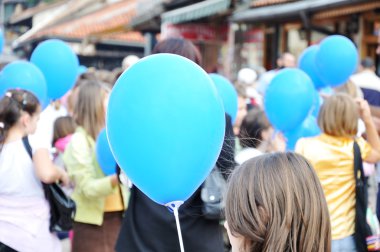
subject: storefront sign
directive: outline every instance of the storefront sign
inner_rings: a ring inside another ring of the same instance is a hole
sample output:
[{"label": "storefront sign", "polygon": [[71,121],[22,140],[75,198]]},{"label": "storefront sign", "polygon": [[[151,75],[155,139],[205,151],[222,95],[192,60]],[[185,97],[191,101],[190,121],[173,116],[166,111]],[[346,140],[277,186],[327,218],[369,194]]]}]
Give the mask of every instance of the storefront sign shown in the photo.
[{"label": "storefront sign", "polygon": [[163,24],[161,28],[161,34],[162,38],[175,37],[179,37],[194,41],[194,42],[199,41],[227,41],[227,36],[228,26],[222,26],[216,27],[206,24],[181,24],[177,25],[171,24]]}]

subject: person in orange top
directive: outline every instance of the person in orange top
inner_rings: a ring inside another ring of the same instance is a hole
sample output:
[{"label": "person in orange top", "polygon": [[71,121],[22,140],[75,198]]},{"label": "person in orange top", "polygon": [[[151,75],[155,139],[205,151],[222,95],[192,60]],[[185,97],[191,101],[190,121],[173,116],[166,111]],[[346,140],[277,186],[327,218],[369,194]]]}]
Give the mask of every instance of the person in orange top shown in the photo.
[{"label": "person in orange top", "polygon": [[[320,111],[318,118],[318,124],[324,134],[316,137],[300,139],[296,145],[296,151],[306,157],[312,164],[321,182],[327,202],[329,210],[332,228],[332,252],[339,251],[356,251],[355,242],[353,236],[355,228],[355,183],[353,163],[354,158],[353,149],[353,144],[355,140],[358,144],[361,151],[362,159],[367,162],[374,163],[380,161],[380,141],[373,123],[368,103],[360,98],[356,100],[345,94],[337,94],[326,99]],[[356,137],[358,125],[359,116],[365,123],[368,142],[361,137]]]}]

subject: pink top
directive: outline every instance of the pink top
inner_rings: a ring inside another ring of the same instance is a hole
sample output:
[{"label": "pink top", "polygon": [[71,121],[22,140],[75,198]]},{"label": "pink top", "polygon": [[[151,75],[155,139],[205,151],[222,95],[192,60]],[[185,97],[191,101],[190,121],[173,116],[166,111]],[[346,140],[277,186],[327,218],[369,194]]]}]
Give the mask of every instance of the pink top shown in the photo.
[{"label": "pink top", "polygon": [[72,134],[70,134],[65,137],[58,139],[54,145],[55,148],[59,151],[63,153],[67,145],[70,141],[72,136]]},{"label": "pink top", "polygon": [[42,252],[58,252],[62,251],[61,245],[59,240],[55,234],[49,231],[50,208],[47,201],[45,199],[38,197],[32,197],[18,198],[14,197],[0,196],[0,241],[17,251],[26,252],[33,252],[37,251]]}]

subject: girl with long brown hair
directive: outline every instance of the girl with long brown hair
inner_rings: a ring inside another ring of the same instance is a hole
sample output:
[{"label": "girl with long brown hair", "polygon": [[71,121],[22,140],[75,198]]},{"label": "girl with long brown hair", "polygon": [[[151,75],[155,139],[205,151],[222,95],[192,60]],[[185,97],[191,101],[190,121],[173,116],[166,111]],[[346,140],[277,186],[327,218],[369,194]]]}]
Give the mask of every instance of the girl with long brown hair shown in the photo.
[{"label": "girl with long brown hair", "polygon": [[249,160],[234,171],[230,178],[226,201],[226,226],[233,252],[270,251],[327,252],[331,250],[330,220],[326,202],[320,182],[312,166],[300,155],[293,153],[276,153],[272,154],[265,154]]},{"label": "girl with long brown hair", "polygon": [[99,251],[103,252],[114,251],[114,245],[121,222],[122,212],[125,209],[122,188],[119,187],[117,174],[106,176],[97,163],[95,153],[95,141],[99,133],[105,126],[105,115],[107,99],[108,95],[107,90],[96,81],[86,81],[79,87],[78,94],[74,109],[74,118],[78,126],[65,150],[63,158],[66,167],[75,185],[74,191],[72,197],[77,205],[74,227],[73,252],[90,251],[94,252]]}]

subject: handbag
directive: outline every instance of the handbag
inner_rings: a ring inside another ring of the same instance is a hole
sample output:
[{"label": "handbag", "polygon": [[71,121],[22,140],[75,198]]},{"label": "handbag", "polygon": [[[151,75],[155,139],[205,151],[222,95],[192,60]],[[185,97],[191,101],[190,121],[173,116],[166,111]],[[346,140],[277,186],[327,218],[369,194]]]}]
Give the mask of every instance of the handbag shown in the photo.
[{"label": "handbag", "polygon": [[202,208],[202,212],[203,216],[207,219],[214,220],[222,220],[224,217],[225,199],[225,195],[227,187],[227,183],[217,166],[216,165],[206,179],[202,186],[201,193],[201,198],[203,202]]},{"label": "handbag", "polygon": [[[370,227],[367,222],[366,217],[368,202],[367,179],[364,174],[363,165],[359,146],[355,140],[353,145],[354,157],[354,172],[356,188],[355,190],[356,194],[355,217],[355,232],[354,237],[357,251],[362,252],[372,251],[367,249],[371,245],[366,243],[368,238],[370,238],[372,234]],[[369,243],[371,239],[368,239]]]},{"label": "handbag", "polygon": [[[60,185],[56,183],[48,184],[42,183],[45,196],[50,205],[50,223],[49,228],[51,232],[57,232],[68,231],[72,229],[76,210],[76,205],[74,201],[70,197],[65,194]],[[32,159],[32,149],[29,142],[27,136],[22,139],[25,148]]]}]

